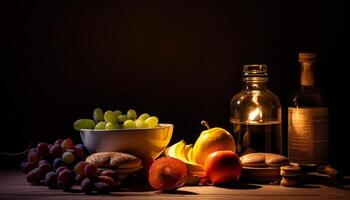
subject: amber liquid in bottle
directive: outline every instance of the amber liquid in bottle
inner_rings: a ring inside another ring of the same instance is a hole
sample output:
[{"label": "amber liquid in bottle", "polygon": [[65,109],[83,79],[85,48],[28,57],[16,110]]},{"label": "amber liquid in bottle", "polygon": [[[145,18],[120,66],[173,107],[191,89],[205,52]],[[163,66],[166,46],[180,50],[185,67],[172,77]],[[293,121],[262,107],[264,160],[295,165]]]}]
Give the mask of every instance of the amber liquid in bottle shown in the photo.
[{"label": "amber liquid in bottle", "polygon": [[231,99],[231,116],[230,120],[233,125],[235,139],[237,143],[237,153],[240,155],[256,152],[264,152],[282,154],[281,104],[278,97],[268,89],[267,84],[268,79],[267,66],[262,64],[257,64],[253,65],[243,65],[243,76],[244,86],[242,90]]},{"label": "amber liquid in bottle", "polygon": [[328,109],[322,96],[318,88],[314,84],[314,75],[313,71],[316,55],[311,53],[299,53],[299,61],[301,64],[301,72],[300,79],[301,87],[297,94],[293,98],[290,106],[288,109],[288,156],[291,162],[308,165],[316,165],[328,162],[329,153],[328,116]]}]

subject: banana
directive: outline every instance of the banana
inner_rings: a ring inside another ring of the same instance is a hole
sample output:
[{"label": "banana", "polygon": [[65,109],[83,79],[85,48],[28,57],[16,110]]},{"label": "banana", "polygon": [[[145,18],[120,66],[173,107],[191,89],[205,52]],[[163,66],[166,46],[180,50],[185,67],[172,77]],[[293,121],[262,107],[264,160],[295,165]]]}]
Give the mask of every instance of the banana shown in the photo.
[{"label": "banana", "polygon": [[177,143],[175,150],[175,158],[176,158],[184,162],[188,162],[188,160],[186,158],[185,152],[186,142],[183,140],[181,140],[181,141]]},{"label": "banana", "polygon": [[165,155],[167,156],[176,158],[186,163],[187,165],[188,171],[203,171],[203,166],[201,165],[196,164],[193,160],[195,160],[192,158],[193,152],[193,144],[189,144],[188,146],[184,140],[182,140],[178,142],[169,147],[165,150]]},{"label": "banana", "polygon": [[187,161],[190,162],[191,162],[190,158],[190,154],[193,148],[193,144],[190,144],[185,146],[185,150],[184,154]]}]

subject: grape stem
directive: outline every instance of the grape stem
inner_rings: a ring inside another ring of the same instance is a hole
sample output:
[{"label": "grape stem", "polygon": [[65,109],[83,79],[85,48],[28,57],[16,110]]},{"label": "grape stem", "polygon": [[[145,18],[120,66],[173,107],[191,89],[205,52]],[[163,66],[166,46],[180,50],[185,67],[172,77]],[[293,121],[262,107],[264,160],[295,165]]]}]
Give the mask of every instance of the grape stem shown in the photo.
[{"label": "grape stem", "polygon": [[209,130],[210,128],[209,124],[204,120],[202,120],[201,123],[203,125]]},{"label": "grape stem", "polygon": [[28,148],[24,151],[16,153],[1,152],[0,151],[0,155],[9,156],[18,156],[26,153],[29,152],[29,151],[31,148],[33,141],[31,141]]}]

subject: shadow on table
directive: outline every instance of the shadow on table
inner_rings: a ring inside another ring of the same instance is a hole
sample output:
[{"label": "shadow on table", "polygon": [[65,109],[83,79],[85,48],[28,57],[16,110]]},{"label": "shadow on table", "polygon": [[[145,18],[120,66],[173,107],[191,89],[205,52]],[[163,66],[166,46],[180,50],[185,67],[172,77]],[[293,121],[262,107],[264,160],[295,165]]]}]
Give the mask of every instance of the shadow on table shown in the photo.
[{"label": "shadow on table", "polygon": [[231,184],[217,185],[215,187],[230,189],[244,189],[242,190],[257,189],[262,187],[262,186],[254,184],[242,183],[229,183]]},{"label": "shadow on table", "polygon": [[151,186],[143,185],[133,185],[135,186],[130,186],[126,188],[124,188],[118,191],[119,192],[144,192],[153,191],[158,194],[172,194],[189,195],[193,195],[198,194],[193,192],[180,190],[170,191],[164,191],[156,190],[150,187]]},{"label": "shadow on table", "polygon": [[173,194],[188,195],[195,195],[199,194],[194,192],[188,191],[177,190],[173,191],[157,191],[154,193],[161,194]]},{"label": "shadow on table", "polygon": [[147,185],[138,184],[136,185],[130,185],[126,186],[119,190],[119,192],[143,192],[152,191],[156,191],[156,190]]}]

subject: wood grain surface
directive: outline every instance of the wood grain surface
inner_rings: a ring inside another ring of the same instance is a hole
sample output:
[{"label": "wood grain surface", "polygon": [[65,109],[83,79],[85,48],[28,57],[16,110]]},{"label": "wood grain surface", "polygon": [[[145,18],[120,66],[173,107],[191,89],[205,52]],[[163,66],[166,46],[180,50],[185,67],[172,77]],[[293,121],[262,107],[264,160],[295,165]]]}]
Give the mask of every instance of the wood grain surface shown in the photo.
[{"label": "wood grain surface", "polygon": [[26,180],[25,174],[15,170],[0,170],[0,199],[13,200],[30,199],[40,200],[44,199],[46,200],[71,199],[75,200],[104,199],[165,199],[218,199],[216,200],[225,199],[281,199],[285,200],[292,199],[350,199],[350,190],[319,185],[309,185],[302,188],[292,188],[270,185],[261,185],[251,184],[243,186],[233,186],[221,187],[207,186],[185,187],[180,188],[176,193],[161,193],[144,188],[136,188],[117,192],[113,192],[109,195],[87,195],[83,194],[78,190],[71,192],[65,192],[61,190],[51,190],[44,186],[33,186],[27,183]]}]

